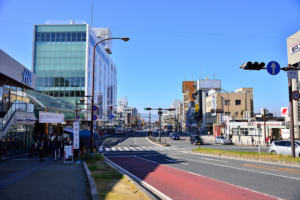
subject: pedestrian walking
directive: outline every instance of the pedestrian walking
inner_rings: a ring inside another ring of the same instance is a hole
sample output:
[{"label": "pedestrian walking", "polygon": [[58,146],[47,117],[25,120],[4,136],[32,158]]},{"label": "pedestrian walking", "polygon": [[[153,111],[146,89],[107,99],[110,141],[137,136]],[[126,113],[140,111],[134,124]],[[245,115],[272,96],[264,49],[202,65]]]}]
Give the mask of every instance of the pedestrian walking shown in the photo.
[{"label": "pedestrian walking", "polygon": [[251,137],[252,146],[254,146],[254,139],[255,138]]},{"label": "pedestrian walking", "polygon": [[44,145],[44,141],[42,140],[39,146],[39,151],[40,161],[44,161],[44,152],[45,150]]},{"label": "pedestrian walking", "polygon": [[269,147],[269,139],[270,141],[269,135],[266,139],[266,147]]},{"label": "pedestrian walking", "polygon": [[280,134],[279,140],[282,140],[282,136]]},{"label": "pedestrian walking", "polygon": [[38,148],[39,146],[37,141],[35,141],[32,145],[33,152],[33,156],[35,159],[38,155]]},{"label": "pedestrian walking", "polygon": [[229,137],[230,142],[232,145],[232,134],[230,134]]}]

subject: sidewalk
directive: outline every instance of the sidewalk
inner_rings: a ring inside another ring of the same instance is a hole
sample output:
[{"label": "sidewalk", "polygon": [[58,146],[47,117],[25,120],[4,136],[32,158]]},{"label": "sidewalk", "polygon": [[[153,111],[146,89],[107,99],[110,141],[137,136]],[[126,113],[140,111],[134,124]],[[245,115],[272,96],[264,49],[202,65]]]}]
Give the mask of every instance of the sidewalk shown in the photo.
[{"label": "sidewalk", "polygon": [[1,199],[9,200],[18,199],[42,199],[44,200],[49,199],[54,199],[58,200],[63,199],[69,199],[88,200],[90,199],[88,195],[89,187],[86,182],[86,176],[82,165],[68,164],[64,164],[63,160],[53,161],[53,157],[48,157],[44,159],[44,162],[40,162],[39,159],[27,159],[27,156],[22,158],[9,160],[0,163],[0,195]]}]

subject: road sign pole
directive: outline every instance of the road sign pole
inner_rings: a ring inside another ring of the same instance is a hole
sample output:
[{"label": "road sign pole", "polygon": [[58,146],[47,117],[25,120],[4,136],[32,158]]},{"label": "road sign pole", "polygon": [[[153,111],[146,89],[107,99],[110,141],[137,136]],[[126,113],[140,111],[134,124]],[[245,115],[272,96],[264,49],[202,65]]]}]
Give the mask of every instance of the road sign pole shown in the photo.
[{"label": "road sign pole", "polygon": [[[294,128],[293,113],[292,90],[292,79],[288,79],[289,89],[288,87],[289,91],[289,98],[290,114],[290,132],[291,144],[292,158],[295,158],[295,147],[294,132]],[[288,64],[288,68],[292,67],[290,66],[292,65]]]}]

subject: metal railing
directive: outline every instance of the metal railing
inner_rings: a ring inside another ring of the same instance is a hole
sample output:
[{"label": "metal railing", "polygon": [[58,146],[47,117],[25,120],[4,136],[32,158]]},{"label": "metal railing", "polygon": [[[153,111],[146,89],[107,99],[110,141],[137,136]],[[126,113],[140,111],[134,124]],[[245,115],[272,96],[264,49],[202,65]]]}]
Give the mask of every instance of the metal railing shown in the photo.
[{"label": "metal railing", "polygon": [[3,118],[0,118],[0,131],[3,131],[10,120],[12,116],[13,116],[16,111],[25,112],[29,112],[33,113],[34,109],[34,105],[29,103],[23,102],[16,100],[11,106]]}]

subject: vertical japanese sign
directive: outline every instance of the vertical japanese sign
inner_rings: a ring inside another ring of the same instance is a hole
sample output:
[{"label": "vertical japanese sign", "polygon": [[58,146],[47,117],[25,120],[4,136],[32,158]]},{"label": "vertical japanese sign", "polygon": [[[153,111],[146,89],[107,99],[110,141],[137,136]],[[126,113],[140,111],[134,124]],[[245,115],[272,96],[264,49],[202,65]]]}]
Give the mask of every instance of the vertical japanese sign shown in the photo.
[{"label": "vertical japanese sign", "polygon": [[113,104],[113,86],[111,86],[110,89],[110,102],[112,106]]},{"label": "vertical japanese sign", "polygon": [[99,113],[99,119],[102,119],[103,111],[103,95],[100,95],[100,100]]},{"label": "vertical japanese sign", "polygon": [[79,122],[74,122],[73,125],[73,149],[79,149]]},{"label": "vertical japanese sign", "polygon": [[[212,109],[216,110],[216,95],[214,95],[216,94],[212,95]],[[216,112],[215,112],[211,114],[213,115],[211,116],[216,116]]]}]

